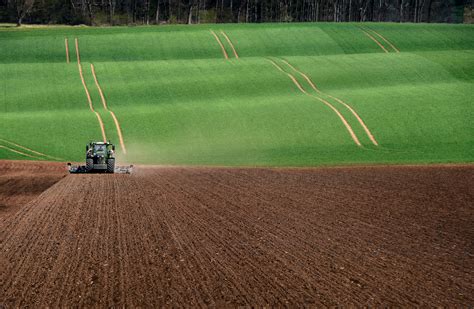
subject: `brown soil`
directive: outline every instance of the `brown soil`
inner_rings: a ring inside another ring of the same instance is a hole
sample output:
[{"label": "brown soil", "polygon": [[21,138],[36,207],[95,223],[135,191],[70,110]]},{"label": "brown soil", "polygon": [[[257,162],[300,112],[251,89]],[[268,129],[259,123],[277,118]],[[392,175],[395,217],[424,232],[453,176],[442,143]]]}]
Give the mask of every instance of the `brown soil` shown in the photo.
[{"label": "brown soil", "polygon": [[63,163],[38,162],[30,161],[0,161],[0,221],[4,220],[8,217],[13,215],[25,205],[36,198],[43,192],[61,179],[66,176],[66,169]]},{"label": "brown soil", "polygon": [[474,302],[474,228],[473,193],[474,170],[472,166],[395,167],[370,167],[318,169],[145,168],[138,167],[133,175],[68,175],[14,215],[0,222],[0,260],[2,264],[0,275],[0,304],[7,307],[125,306],[130,307],[253,305],[257,306],[352,305],[452,306],[457,305],[471,306]]}]

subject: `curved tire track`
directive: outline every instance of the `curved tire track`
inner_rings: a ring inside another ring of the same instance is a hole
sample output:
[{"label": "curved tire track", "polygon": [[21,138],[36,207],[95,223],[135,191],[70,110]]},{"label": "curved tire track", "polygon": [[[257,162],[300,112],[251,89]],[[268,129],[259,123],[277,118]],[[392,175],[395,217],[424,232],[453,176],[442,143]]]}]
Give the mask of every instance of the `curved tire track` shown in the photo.
[{"label": "curved tire track", "polygon": [[326,93],[319,90],[313,82],[306,74],[301,71],[297,69],[286,60],[284,59],[280,59],[296,72],[300,74],[316,92],[327,96],[335,100],[339,103],[346,107],[356,118],[364,130],[371,141],[375,146],[378,146],[378,143],[373,135],[365,123],[355,110],[348,104],[346,103],[342,100],[338,98]]},{"label": "curved tire track", "polygon": [[221,50],[225,59],[228,60],[229,58],[229,57],[226,50],[225,49],[225,48],[221,41],[217,35],[213,30],[210,30],[211,33],[214,37],[217,42],[221,48]]},{"label": "curved tire track", "polygon": [[239,59],[239,56],[232,42],[225,32],[224,31],[220,31],[222,35],[223,35],[230,46],[233,52],[235,57],[237,58],[235,59]]},{"label": "curved tire track", "polygon": [[379,37],[391,47],[396,53],[400,53],[400,50],[393,44],[387,39],[378,32],[370,28],[366,28],[370,31]]},{"label": "curved tire track", "polygon": [[378,45],[385,53],[389,53],[389,52],[379,41],[366,31],[364,29],[360,28],[359,28],[362,32]]},{"label": "curved tire track", "polygon": [[4,149],[17,154],[21,154],[20,155],[35,159],[41,159],[43,158],[33,156],[20,151],[14,149],[7,146],[1,145],[0,144],[0,149]]},{"label": "curved tire track", "polygon": [[332,104],[327,101],[323,99],[308,93],[301,85],[292,74],[285,72],[277,63],[270,59],[268,59],[277,69],[288,76],[302,93],[311,97],[321,102],[330,108],[339,118],[345,127],[354,142],[357,146],[361,147],[362,145],[352,128],[351,126],[345,118],[339,111],[339,110],[332,105]]},{"label": "curved tire track", "polygon": [[79,39],[75,38],[75,44],[77,60],[79,73],[81,80],[83,86],[86,94],[90,110],[95,114],[98,120],[100,127],[102,135],[103,141],[106,142],[107,140],[104,123],[103,122],[101,116],[94,110],[93,105],[89,91],[85,82],[83,74],[82,65],[80,61],[80,54],[79,49],[78,40]]},{"label": "curved tire track", "polygon": [[64,159],[55,157],[36,151],[31,149],[16,143],[0,138],[0,141],[4,142],[19,148],[23,150],[25,150],[36,155],[46,158],[52,159],[54,160],[61,161]]},{"label": "curved tire track", "polygon": [[91,64],[91,71],[94,78],[95,83],[100,95],[104,109],[110,113],[114,121],[119,139],[122,151],[125,155],[127,153],[123,137],[121,128],[118,120],[116,116],[112,110],[108,109],[108,105],[107,105],[105,97],[99,83],[96,75],[95,68],[93,64]]}]

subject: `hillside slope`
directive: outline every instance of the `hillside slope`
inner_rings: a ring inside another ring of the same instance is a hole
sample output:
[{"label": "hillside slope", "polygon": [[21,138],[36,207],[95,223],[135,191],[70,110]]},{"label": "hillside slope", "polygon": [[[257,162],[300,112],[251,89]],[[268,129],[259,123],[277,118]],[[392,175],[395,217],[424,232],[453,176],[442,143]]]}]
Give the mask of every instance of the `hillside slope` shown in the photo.
[{"label": "hillside slope", "polygon": [[[103,135],[118,145],[120,159],[132,162],[159,164],[252,165],[302,166],[327,164],[384,163],[472,162],[474,158],[474,126],[472,122],[472,94],[474,75],[474,26],[463,25],[332,24],[215,25],[120,28],[63,28],[20,30],[0,30],[1,45],[0,74],[0,159],[49,159],[17,145],[63,160],[82,160],[84,143],[91,139],[101,139]],[[80,57],[83,83],[79,71],[75,41],[76,37]],[[70,63],[66,63],[66,37]]]}]

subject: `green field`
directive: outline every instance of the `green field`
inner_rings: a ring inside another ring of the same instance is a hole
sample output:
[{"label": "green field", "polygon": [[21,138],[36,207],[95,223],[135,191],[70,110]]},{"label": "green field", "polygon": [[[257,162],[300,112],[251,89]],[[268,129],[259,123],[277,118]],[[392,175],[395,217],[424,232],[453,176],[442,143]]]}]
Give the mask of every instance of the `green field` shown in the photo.
[{"label": "green field", "polygon": [[[368,23],[364,24],[303,23],[299,24],[264,24],[91,28],[62,27],[33,29],[0,28],[0,159],[25,159],[83,161],[84,145],[90,140],[100,140],[102,135],[96,115],[91,110],[80,78],[73,39],[78,38],[84,78],[95,109],[103,121],[107,137],[117,145],[119,159],[133,163],[256,166],[303,166],[386,163],[442,163],[474,161],[474,25],[461,25]],[[93,64],[109,110],[114,112],[120,124],[127,153],[121,150],[117,129],[110,112],[104,108],[91,71]],[[210,30],[216,33],[229,57],[225,59],[221,48]],[[68,38],[70,64],[66,63],[65,38]],[[377,143],[372,141],[357,116],[361,119]],[[238,54],[238,60],[224,34],[228,36]],[[360,145],[351,136],[349,126]]]}]

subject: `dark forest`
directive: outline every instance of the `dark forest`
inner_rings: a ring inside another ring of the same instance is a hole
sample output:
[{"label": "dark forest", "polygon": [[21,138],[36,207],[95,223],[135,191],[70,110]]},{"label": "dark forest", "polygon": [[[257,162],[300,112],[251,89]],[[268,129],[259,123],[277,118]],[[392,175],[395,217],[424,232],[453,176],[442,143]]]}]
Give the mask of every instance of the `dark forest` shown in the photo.
[{"label": "dark forest", "polygon": [[252,23],[275,22],[316,22],[320,21],[343,22],[371,22],[456,23],[463,22],[463,15],[471,10],[473,0],[0,0],[0,22],[21,24],[26,23],[34,24],[105,25],[139,25],[177,23],[187,24],[210,23]]}]

